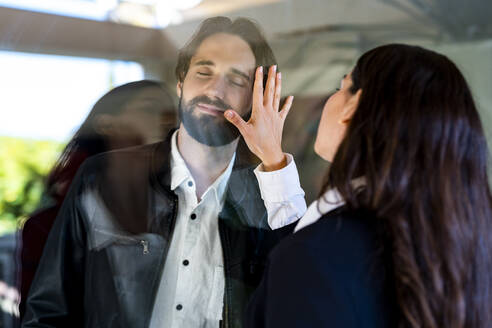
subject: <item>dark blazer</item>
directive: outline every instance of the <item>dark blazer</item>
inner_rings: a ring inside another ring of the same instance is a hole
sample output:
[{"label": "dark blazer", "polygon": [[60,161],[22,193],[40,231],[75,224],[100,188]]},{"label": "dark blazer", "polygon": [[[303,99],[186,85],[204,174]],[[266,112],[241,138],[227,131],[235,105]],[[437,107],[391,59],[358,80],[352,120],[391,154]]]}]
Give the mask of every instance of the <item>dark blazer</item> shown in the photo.
[{"label": "dark blazer", "polygon": [[344,206],[324,215],[319,221],[286,238],[272,251],[261,283],[251,300],[246,311],[245,326],[258,328],[265,327],[330,327],[334,328],[369,327],[396,327],[397,311],[391,269],[385,269],[392,266],[385,258],[386,253],[384,246],[382,228],[376,219],[369,213],[361,211],[348,211]]}]

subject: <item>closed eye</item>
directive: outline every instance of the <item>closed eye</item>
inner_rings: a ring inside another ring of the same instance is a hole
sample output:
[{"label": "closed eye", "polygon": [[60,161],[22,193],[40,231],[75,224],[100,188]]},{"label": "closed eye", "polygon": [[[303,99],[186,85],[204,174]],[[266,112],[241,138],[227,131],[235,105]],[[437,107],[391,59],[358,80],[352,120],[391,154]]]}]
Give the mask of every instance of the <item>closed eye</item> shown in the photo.
[{"label": "closed eye", "polygon": [[240,87],[244,87],[246,85],[241,81],[242,82],[231,80],[230,79],[230,83],[236,86]]},{"label": "closed eye", "polygon": [[247,84],[243,77],[241,76],[237,76],[236,74],[233,74],[229,75],[228,78],[227,78],[229,82],[230,83],[235,86],[240,87],[245,87]]}]

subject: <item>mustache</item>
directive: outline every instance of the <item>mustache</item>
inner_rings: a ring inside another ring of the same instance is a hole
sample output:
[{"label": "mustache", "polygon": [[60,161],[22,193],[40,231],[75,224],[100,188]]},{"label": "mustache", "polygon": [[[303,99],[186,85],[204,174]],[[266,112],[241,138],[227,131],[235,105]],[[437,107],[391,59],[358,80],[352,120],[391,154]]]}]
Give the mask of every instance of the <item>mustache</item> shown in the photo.
[{"label": "mustache", "polygon": [[208,97],[209,96],[202,95],[194,98],[190,101],[188,106],[194,106],[200,103],[211,105],[221,109],[224,111],[232,108],[231,106],[220,99],[213,100]]}]

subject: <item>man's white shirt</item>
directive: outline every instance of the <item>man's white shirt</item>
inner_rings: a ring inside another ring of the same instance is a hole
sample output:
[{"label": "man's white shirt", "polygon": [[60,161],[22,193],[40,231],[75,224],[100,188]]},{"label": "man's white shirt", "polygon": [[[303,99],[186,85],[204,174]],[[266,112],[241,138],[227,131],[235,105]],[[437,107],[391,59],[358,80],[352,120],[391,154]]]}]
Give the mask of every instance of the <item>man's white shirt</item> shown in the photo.
[{"label": "man's white shirt", "polygon": [[[224,204],[228,181],[230,177],[235,158],[235,153],[226,169],[204,193],[201,200],[197,200],[194,180],[177,148],[177,130],[171,139],[171,189],[178,195],[178,211],[174,230],[155,302],[150,326],[154,328],[175,327],[218,327],[222,316],[225,279],[221,244],[218,227],[218,216]],[[277,229],[296,221],[306,212],[304,192],[300,186],[297,170],[292,156],[287,153],[288,165],[279,171],[264,172],[261,165],[256,168],[254,172],[257,178],[264,203],[267,210],[269,227]]]}]

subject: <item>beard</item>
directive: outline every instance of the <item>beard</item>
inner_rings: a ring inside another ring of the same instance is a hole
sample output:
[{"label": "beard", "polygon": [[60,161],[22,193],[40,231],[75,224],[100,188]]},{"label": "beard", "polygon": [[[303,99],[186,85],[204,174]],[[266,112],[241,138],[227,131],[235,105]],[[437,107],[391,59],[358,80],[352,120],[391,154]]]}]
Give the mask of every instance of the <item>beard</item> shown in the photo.
[{"label": "beard", "polygon": [[[229,144],[239,137],[239,130],[222,116],[202,115],[196,115],[196,105],[200,103],[212,105],[224,111],[233,108],[219,99],[213,100],[204,95],[198,96],[186,103],[183,99],[183,92],[180,97],[178,107],[180,120],[190,136],[197,141],[202,144],[213,147],[217,147]],[[242,118],[246,120],[249,119],[250,113],[249,112]]]}]

